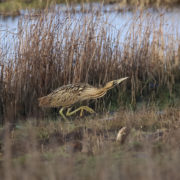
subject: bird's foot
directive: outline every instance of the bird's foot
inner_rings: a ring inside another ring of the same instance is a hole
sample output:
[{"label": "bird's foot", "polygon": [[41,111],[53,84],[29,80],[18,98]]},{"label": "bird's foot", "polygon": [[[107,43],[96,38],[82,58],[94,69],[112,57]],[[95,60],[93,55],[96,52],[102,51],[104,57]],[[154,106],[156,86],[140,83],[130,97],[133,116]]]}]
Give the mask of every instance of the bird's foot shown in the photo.
[{"label": "bird's foot", "polygon": [[86,110],[87,111],[91,114],[94,114],[96,112],[94,110],[86,106],[86,108],[83,107],[80,112],[80,117],[84,116],[83,115],[83,112]]},{"label": "bird's foot", "polygon": [[71,111],[71,108],[68,108],[66,115],[66,116],[70,116],[76,113],[76,112],[80,111],[80,117],[84,116],[83,115],[83,111],[86,111],[92,114],[92,113],[96,113],[95,112],[94,110],[87,106],[82,106],[78,108],[73,111]]},{"label": "bird's foot", "polygon": [[[85,110],[90,113],[93,114],[91,113],[95,113],[95,111],[91,108],[87,106],[82,106],[81,108],[80,106],[82,113],[84,109]],[[80,113],[80,115],[81,115],[81,114]]]}]

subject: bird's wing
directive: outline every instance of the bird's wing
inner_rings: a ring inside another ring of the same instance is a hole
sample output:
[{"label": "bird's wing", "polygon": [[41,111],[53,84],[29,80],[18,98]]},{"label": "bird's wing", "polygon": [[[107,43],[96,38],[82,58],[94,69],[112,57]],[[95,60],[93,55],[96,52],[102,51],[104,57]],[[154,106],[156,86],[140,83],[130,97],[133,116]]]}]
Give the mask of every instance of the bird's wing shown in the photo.
[{"label": "bird's wing", "polygon": [[69,93],[70,94],[77,94],[83,92],[85,89],[90,88],[94,87],[88,84],[81,83],[77,83],[75,84],[71,84],[62,86],[58,88],[51,92],[51,95],[54,95],[61,92],[61,94]]},{"label": "bird's wing", "polygon": [[63,86],[60,87],[55,90],[48,95],[44,97],[45,103],[47,107],[57,107],[61,106],[66,107],[72,105],[77,102],[78,102],[85,99],[82,98],[83,92],[88,88],[89,88],[93,87],[88,84],[83,84],[77,83],[79,84],[71,84]]}]

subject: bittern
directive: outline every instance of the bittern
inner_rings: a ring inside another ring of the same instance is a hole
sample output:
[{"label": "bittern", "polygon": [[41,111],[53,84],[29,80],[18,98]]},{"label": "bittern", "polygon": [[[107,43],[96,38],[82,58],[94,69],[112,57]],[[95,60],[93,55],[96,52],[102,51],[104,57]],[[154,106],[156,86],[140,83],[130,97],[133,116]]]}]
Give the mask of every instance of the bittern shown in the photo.
[{"label": "bittern", "polygon": [[95,111],[89,107],[87,106],[82,106],[78,108],[73,111],[71,111],[71,106],[76,103],[79,102],[86,100],[92,99],[96,99],[104,96],[109,89],[111,89],[122,82],[123,81],[127,79],[129,77],[125,77],[120,79],[111,81],[106,83],[107,84],[103,87],[96,88],[88,84],[82,83],[71,84],[60,87],[52,92],[46,96],[39,98],[39,106],[42,107],[63,107],[59,110],[59,114],[66,120],[66,118],[64,114],[63,115],[63,110],[66,108],[68,108],[66,114],[66,116],[70,116],[74,114],[79,111],[80,111],[80,116],[82,116],[83,110],[85,110],[90,113],[95,113]]}]

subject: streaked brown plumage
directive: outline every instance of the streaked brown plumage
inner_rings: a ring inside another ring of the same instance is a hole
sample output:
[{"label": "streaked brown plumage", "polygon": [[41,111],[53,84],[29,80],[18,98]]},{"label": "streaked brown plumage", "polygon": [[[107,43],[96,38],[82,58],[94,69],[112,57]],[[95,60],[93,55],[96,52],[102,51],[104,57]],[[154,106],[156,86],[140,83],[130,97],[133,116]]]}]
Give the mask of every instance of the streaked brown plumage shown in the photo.
[{"label": "streaked brown plumage", "polygon": [[[111,81],[107,83],[106,84],[104,87],[98,88],[92,86],[88,84],[81,83],[65,85],[53,91],[53,92],[46,96],[39,98],[39,106],[44,107],[62,107],[60,111],[59,112],[64,119],[66,119],[62,111],[64,110],[62,109],[69,107],[74,104],[78,102],[90,99],[96,99],[101,97],[105,95],[107,91],[117,85],[129,77],[125,77],[120,79]],[[85,110],[91,113],[94,113],[94,111],[90,108],[87,106],[81,106],[81,107],[77,109],[72,112],[70,112],[70,107],[68,110],[66,114],[66,116],[69,116],[75,113],[80,110],[81,110],[81,114],[80,112],[81,116],[84,109]]]}]

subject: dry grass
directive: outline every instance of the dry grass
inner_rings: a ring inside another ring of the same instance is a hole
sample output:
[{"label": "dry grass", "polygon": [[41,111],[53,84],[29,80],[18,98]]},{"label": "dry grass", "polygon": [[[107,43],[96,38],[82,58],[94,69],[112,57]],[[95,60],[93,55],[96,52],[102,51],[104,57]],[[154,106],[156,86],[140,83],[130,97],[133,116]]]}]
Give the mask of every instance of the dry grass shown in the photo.
[{"label": "dry grass", "polygon": [[[119,41],[124,32],[113,27],[106,23],[100,15],[88,14],[82,16],[80,20],[71,18],[69,13],[66,18],[51,12],[46,11],[34,19],[33,14],[25,17],[19,23],[19,28],[14,40],[14,46],[9,49],[1,46],[0,59],[0,122],[6,125],[0,129],[0,177],[5,180],[28,179],[34,180],[39,179],[88,179],[113,179],[149,179],[179,179],[179,165],[180,161],[179,144],[180,110],[179,112],[180,77],[180,50],[179,37],[164,34],[163,18],[160,14],[160,23],[155,22],[150,14],[135,16],[132,23],[128,24],[129,29],[123,42]],[[110,80],[129,75],[130,80],[108,93],[103,99],[90,103],[98,112],[105,112],[121,105],[121,109],[113,115],[106,114],[80,119],[75,118],[71,123],[65,123],[58,121],[53,121],[51,117],[43,116],[42,110],[38,108],[37,98],[64,84],[79,82],[85,82],[98,86]],[[116,136],[121,127],[127,127],[127,135],[122,142],[116,142]],[[143,27],[144,19],[148,20],[149,24]],[[160,111],[161,106],[167,105],[169,106]],[[13,48],[13,55],[9,53]]]},{"label": "dry grass", "polygon": [[[160,23],[155,24],[150,14],[145,15],[141,14],[133,20],[132,24],[128,24],[129,30],[123,43],[119,40],[123,33],[122,29],[118,31],[106,23],[100,15],[89,14],[81,16],[81,20],[68,16],[64,18],[59,14],[45,11],[41,15],[30,21],[31,15],[27,16],[19,22],[18,32],[14,40],[13,55],[9,56],[5,49],[2,46],[0,61],[0,104],[1,124],[6,120],[13,122],[20,118],[31,116],[40,116],[38,105],[37,98],[47,94],[61,85],[78,82],[87,82],[93,85],[98,86],[110,80],[128,76],[130,80],[123,83],[120,87],[113,90],[107,94],[104,99],[91,103],[98,112],[108,108],[112,109],[121,105],[135,107],[136,103],[146,101],[147,103],[152,102],[160,105],[162,100],[165,104],[175,105],[179,92],[179,68],[180,62],[179,37],[169,36],[163,33],[163,16]],[[150,24],[143,29],[142,26],[141,26],[145,18]],[[113,31],[115,35],[112,36]]]},{"label": "dry grass", "polygon": [[[180,157],[179,150],[179,123],[180,111],[176,108],[166,109],[161,113],[154,109],[144,109],[136,112],[130,111],[119,111],[113,116],[103,116],[100,118],[88,118],[81,120],[76,119],[73,123],[67,124],[60,122],[46,121],[38,119],[31,119],[26,123],[19,124],[9,132],[7,126],[0,130],[1,138],[0,161],[0,175],[3,180],[29,179],[33,180],[40,179],[100,179],[111,179],[115,180],[120,178],[125,179],[169,179],[179,179],[179,161]],[[116,142],[116,136],[119,129],[126,125],[129,130],[126,138],[123,143]]]}]

